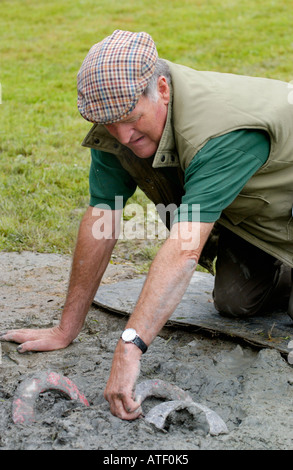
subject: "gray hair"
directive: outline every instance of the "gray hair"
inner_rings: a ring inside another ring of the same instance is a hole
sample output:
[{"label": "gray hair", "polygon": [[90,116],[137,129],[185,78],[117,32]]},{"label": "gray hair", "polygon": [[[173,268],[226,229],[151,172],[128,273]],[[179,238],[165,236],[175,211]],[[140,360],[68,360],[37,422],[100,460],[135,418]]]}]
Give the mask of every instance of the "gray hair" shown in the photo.
[{"label": "gray hair", "polygon": [[164,76],[166,79],[169,86],[171,82],[171,76],[168,64],[162,59],[158,59],[156,65],[155,70],[148,84],[143,93],[143,95],[147,97],[151,100],[153,101],[157,101],[158,97],[157,83],[160,76]]}]

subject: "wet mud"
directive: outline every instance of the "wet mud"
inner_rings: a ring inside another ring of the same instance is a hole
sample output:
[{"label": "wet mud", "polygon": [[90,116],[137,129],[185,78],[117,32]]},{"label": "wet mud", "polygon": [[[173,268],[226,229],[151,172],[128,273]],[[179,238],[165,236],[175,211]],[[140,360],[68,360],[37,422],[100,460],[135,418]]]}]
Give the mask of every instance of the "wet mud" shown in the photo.
[{"label": "wet mud", "polygon": [[[200,331],[194,332],[172,328],[164,328],[143,357],[139,382],[156,379],[171,383],[187,392],[195,402],[204,405],[218,414],[228,427],[228,433],[211,436],[205,415],[199,409],[197,413],[190,413],[187,408],[171,411],[162,430],[143,418],[130,422],[121,420],[111,415],[108,404],[104,399],[103,394],[110,370],[114,348],[128,318],[91,307],[83,329],[78,337],[68,348],[59,351],[19,354],[14,343],[1,342],[0,387],[0,450],[7,450],[226,450],[272,450],[292,450],[293,434],[293,368],[286,358],[274,349],[255,349],[227,338],[207,336]],[[1,272],[0,277],[0,293],[1,331],[11,328],[30,327],[48,327],[58,323],[65,298],[71,261],[70,257],[51,254],[24,253],[0,253]],[[35,421],[30,423],[15,423],[12,416],[13,402],[19,386],[24,380],[47,371],[52,371],[70,379],[89,402],[89,407],[57,390],[45,391],[38,396],[35,403]],[[102,282],[111,282],[137,275],[130,265],[109,265]],[[157,397],[147,397],[143,403],[144,415],[163,401]]]}]

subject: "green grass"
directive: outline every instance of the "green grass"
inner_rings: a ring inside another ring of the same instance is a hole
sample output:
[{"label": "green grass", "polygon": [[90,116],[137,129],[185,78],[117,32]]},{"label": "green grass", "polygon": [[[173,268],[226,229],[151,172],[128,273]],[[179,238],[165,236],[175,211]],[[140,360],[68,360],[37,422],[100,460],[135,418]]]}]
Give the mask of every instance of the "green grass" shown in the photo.
[{"label": "green grass", "polygon": [[[88,171],[90,160],[89,151],[79,145],[91,125],[79,116],[76,106],[76,74],[89,48],[115,29],[142,30],[149,32],[156,42],[160,56],[196,68],[270,77],[289,81],[293,79],[293,9],[290,0],[263,1],[210,0],[152,1],[126,0],[122,3],[115,0],[2,0],[0,4],[1,58],[0,82],[2,86],[0,155],[0,250],[31,250],[66,253],[72,252],[80,219],[88,204]],[[133,200],[143,201],[141,193],[136,193]]]}]

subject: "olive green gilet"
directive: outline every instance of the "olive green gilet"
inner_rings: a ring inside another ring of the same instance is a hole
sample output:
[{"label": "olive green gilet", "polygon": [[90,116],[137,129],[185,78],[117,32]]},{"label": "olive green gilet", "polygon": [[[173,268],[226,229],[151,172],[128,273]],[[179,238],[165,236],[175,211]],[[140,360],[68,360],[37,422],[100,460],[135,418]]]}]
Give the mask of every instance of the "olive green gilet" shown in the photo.
[{"label": "olive green gilet", "polygon": [[[293,193],[293,106],[288,99],[290,89],[288,84],[282,81],[213,72],[201,72],[166,61],[170,68],[172,79],[172,99],[169,105],[167,121],[156,155],[148,159],[137,158],[131,151],[111,137],[103,126],[94,124],[83,142],[84,146],[97,149],[114,154],[151,201],[155,204],[174,204],[179,205],[183,194],[184,172],[190,162],[209,139],[235,130],[248,128],[265,130],[269,134],[271,147],[268,160],[262,167],[249,181],[233,202],[223,212],[218,222],[251,243],[293,267],[293,221],[292,217]],[[216,248],[210,242],[216,237],[212,236],[202,255],[200,263],[211,270],[211,261],[216,253]],[[163,170],[171,167],[178,176],[178,185],[167,180]]]}]

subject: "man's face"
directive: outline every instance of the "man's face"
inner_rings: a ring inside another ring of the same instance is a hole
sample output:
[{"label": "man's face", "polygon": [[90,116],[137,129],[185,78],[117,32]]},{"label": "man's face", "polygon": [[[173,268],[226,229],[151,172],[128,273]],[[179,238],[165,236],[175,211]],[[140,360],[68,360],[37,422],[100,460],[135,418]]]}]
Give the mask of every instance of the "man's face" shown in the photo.
[{"label": "man's face", "polygon": [[158,147],[165,126],[167,115],[169,99],[169,88],[164,77],[160,77],[158,81],[158,100],[155,102],[144,96],[141,97],[133,111],[123,120],[112,124],[105,125],[107,131],[122,144],[132,150],[134,154],[140,158],[147,158],[155,154]]}]

